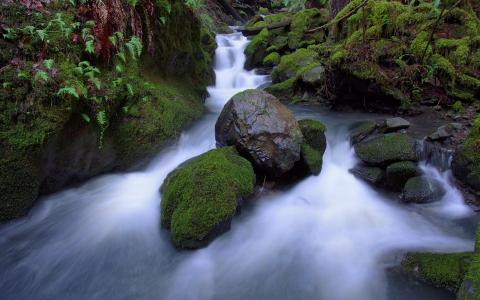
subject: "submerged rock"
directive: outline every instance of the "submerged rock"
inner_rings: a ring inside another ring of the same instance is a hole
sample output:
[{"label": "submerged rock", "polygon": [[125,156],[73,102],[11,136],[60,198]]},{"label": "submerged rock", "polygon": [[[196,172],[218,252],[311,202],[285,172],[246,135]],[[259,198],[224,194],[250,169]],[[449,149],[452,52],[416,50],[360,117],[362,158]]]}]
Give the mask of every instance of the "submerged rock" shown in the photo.
[{"label": "submerged rock", "polygon": [[257,169],[273,177],[278,177],[289,171],[300,158],[300,149],[303,142],[303,135],[293,113],[274,96],[263,91],[257,90],[247,90],[233,96],[224,107],[215,126],[216,143],[220,146],[234,145],[240,153],[252,162]]},{"label": "submerged rock", "polygon": [[409,179],[406,183],[403,190],[402,199],[404,202],[413,203],[426,203],[438,200],[445,194],[445,190],[442,185],[439,181],[432,178],[428,178],[423,176],[418,176]]},{"label": "submerged rock", "polygon": [[305,141],[301,147],[301,157],[303,162],[306,166],[310,174],[318,175],[321,171],[323,160],[323,155],[325,151],[326,147],[325,126],[320,122],[315,120],[307,119],[298,121]]},{"label": "submerged rock", "polygon": [[393,190],[397,191],[401,191],[408,180],[413,177],[420,176],[421,172],[415,163],[408,161],[403,161],[401,162],[393,163],[386,168],[386,180],[387,186]]},{"label": "submerged rock", "polygon": [[372,167],[358,165],[356,166],[349,171],[358,178],[359,178],[365,181],[374,185],[378,186],[382,185],[385,179],[385,171],[380,168],[376,167]]},{"label": "submerged rock", "polygon": [[404,129],[406,129],[410,127],[410,122],[404,119],[399,117],[394,117],[396,118],[390,118],[385,120],[385,125],[384,123],[385,131],[386,132],[393,132],[398,131]]},{"label": "submerged rock", "polygon": [[399,133],[392,133],[377,137],[373,139],[356,144],[354,148],[357,155],[362,161],[369,165],[376,166],[385,166],[392,163],[400,161],[415,161],[417,160],[415,152],[415,141],[405,134]]},{"label": "submerged rock", "polygon": [[403,271],[407,274],[421,281],[438,288],[443,288],[455,293],[459,289],[463,279],[468,269],[469,264],[472,258],[472,253],[409,253],[402,261],[401,266]]},{"label": "submerged rock", "polygon": [[212,150],[184,163],[168,175],[161,189],[162,194],[161,211],[161,226],[170,230],[173,243],[176,247],[191,249],[202,247],[221,234],[229,230],[232,218],[235,214],[242,199],[253,192],[255,180],[255,175],[251,164],[245,159],[239,156],[233,146]]}]

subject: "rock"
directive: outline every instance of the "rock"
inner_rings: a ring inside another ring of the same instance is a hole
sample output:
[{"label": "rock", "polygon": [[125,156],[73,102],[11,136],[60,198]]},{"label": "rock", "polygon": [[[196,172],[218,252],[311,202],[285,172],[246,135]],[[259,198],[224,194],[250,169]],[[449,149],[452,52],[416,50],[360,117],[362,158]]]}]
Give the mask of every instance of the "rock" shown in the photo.
[{"label": "rock", "polygon": [[388,187],[396,191],[401,191],[408,180],[413,177],[420,176],[421,172],[414,162],[408,161],[403,161],[401,162],[393,163],[386,168],[386,182]]},{"label": "rock", "polygon": [[442,141],[448,138],[453,136],[455,132],[461,130],[464,126],[460,123],[451,123],[439,127],[437,130],[428,136],[428,139],[432,141]]},{"label": "rock", "polygon": [[460,286],[464,277],[467,272],[472,257],[472,253],[408,253],[402,261],[401,266],[402,270],[407,274],[421,281],[438,288],[444,288],[452,292],[456,293]]},{"label": "rock", "polygon": [[272,67],[278,65],[278,64],[280,61],[280,57],[279,53],[275,52],[271,52],[273,53],[268,54],[264,59],[262,64],[265,66]]},{"label": "rock", "polygon": [[405,134],[399,133],[389,133],[391,134],[381,135],[370,140],[359,143],[354,146],[357,156],[365,163],[372,166],[386,166],[392,163],[400,161],[415,161],[417,160],[415,152],[415,141]]},{"label": "rock", "polygon": [[480,122],[478,118],[473,127],[461,147],[454,154],[452,162],[452,171],[456,178],[473,190],[478,196],[480,193]]},{"label": "rock", "polygon": [[323,157],[326,147],[325,126],[321,122],[314,120],[309,119],[305,119],[298,122],[305,141],[301,147],[301,157],[303,162],[306,166],[309,173],[315,175],[319,175],[322,167]]},{"label": "rock", "polygon": [[172,241],[177,248],[193,249],[205,246],[212,240],[229,229],[231,221],[237,210],[241,200],[251,194],[254,190],[255,176],[252,166],[247,160],[239,156],[233,147],[226,147],[219,149],[211,150],[184,163],[168,175],[161,189],[162,194],[161,209],[161,224],[163,228],[170,230]]},{"label": "rock", "polygon": [[474,253],[473,251],[471,262],[465,275],[463,278],[463,281],[458,291],[456,299],[461,300],[476,300],[480,299],[480,278],[479,274],[480,264],[480,228],[477,227],[475,246]]},{"label": "rock", "polygon": [[279,65],[275,67],[272,73],[272,79],[274,83],[277,83],[297,76],[297,72],[316,61],[316,54],[314,51],[301,48],[291,54],[282,56]]},{"label": "rock", "polygon": [[357,165],[349,171],[358,178],[359,178],[367,182],[377,186],[381,186],[383,184],[385,177],[385,172],[381,169],[382,168]]},{"label": "rock", "polygon": [[270,176],[277,177],[289,171],[300,158],[300,148],[303,141],[303,137],[299,125],[291,111],[272,95],[260,90],[247,90],[233,96],[224,107],[216,123],[215,132],[217,144],[221,146],[234,145],[240,153],[252,162],[256,168]]},{"label": "rock", "polygon": [[266,91],[277,97],[282,101],[289,102],[291,101],[294,96],[295,91],[296,79],[294,78],[290,78],[290,79],[277,83],[271,85],[264,90]]},{"label": "rock", "polygon": [[426,203],[438,200],[445,194],[445,190],[440,182],[432,178],[428,178],[423,176],[417,176],[409,179],[406,183],[403,190],[402,199],[404,202],[411,203]]},{"label": "rock", "polygon": [[389,132],[393,132],[398,131],[404,129],[406,129],[410,127],[410,122],[404,119],[399,117],[394,117],[396,118],[390,118],[385,120],[385,125],[384,123],[385,128],[384,131],[388,133]]},{"label": "rock", "polygon": [[373,133],[374,133],[378,126],[376,122],[372,121],[363,121],[356,123],[351,127],[350,132],[351,130],[350,137],[350,141],[352,145],[356,144],[362,141],[367,137]]},{"label": "rock", "polygon": [[245,66],[248,70],[261,65],[266,55],[269,42],[270,36],[268,29],[263,29],[260,33],[255,36],[245,49],[246,61]]},{"label": "rock", "polygon": [[322,84],[325,80],[325,69],[322,65],[318,64],[314,65],[303,73],[301,76],[301,80],[305,83],[313,86]]}]

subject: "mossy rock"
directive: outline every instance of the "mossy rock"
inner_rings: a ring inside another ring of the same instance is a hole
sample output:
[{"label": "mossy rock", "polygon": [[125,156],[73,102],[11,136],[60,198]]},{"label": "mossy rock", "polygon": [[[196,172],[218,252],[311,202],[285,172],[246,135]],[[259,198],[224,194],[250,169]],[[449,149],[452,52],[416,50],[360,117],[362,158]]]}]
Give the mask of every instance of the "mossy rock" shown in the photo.
[{"label": "mossy rock", "polygon": [[280,61],[280,57],[279,53],[275,52],[272,52],[265,57],[262,64],[265,66],[270,67],[277,66]]},{"label": "mossy rock", "polygon": [[268,92],[275,96],[282,101],[286,102],[290,102],[294,96],[295,90],[296,78],[291,78],[284,81],[277,83],[273,84],[264,90]]},{"label": "mossy rock", "polygon": [[[288,45],[291,50],[294,50],[300,48],[308,43],[310,35],[305,31],[311,28],[324,24],[328,22],[329,16],[328,10],[322,9],[313,8],[311,9],[306,9],[302,10],[294,15],[291,22],[290,31],[288,34]],[[310,44],[316,43],[313,40]]]},{"label": "mossy rock", "polygon": [[421,173],[420,169],[418,168],[416,164],[410,161],[403,161],[401,162],[393,163],[386,168],[386,182],[388,187],[396,191],[401,191],[408,180],[413,177],[419,176]]},{"label": "mossy rock", "polygon": [[279,65],[275,67],[272,73],[272,79],[274,83],[280,82],[296,77],[298,72],[303,68],[315,62],[317,58],[317,55],[314,51],[305,49],[300,49],[291,54],[285,55],[281,57]]},{"label": "mossy rock", "polygon": [[417,176],[409,179],[405,184],[402,195],[402,201],[409,203],[427,203],[435,201],[440,199],[445,194],[445,190],[442,185],[439,181],[433,178],[429,178],[424,176]]},{"label": "mossy rock", "polygon": [[386,166],[392,163],[400,161],[416,161],[417,157],[415,151],[415,141],[405,134],[399,133],[392,133],[390,134],[383,135],[373,138],[373,139],[356,144],[354,148],[357,155],[362,161],[369,165],[376,166]]},{"label": "mossy rock", "polygon": [[229,229],[231,221],[237,210],[240,200],[253,192],[255,180],[255,175],[250,162],[239,156],[233,147],[224,147],[226,148],[215,149],[189,160],[168,175],[161,189],[162,194],[161,211],[161,225],[170,230],[173,243],[176,247],[191,249],[203,247],[216,237]]},{"label": "mossy rock", "polygon": [[248,45],[245,49],[246,60],[245,65],[246,69],[251,69],[261,65],[267,53],[267,49],[269,45],[270,35],[269,30],[265,28],[260,33],[253,37],[252,41]]},{"label": "mossy rock", "polygon": [[455,293],[459,289],[463,279],[468,269],[472,257],[472,253],[449,253],[445,254],[441,253],[409,253],[403,260],[401,265],[404,272],[426,283],[438,288],[443,288]]},{"label": "mossy rock", "polygon": [[358,165],[353,168],[350,171],[353,175],[367,182],[376,186],[382,186],[384,182],[385,178],[385,171],[382,169],[378,167],[374,167]]},{"label": "mossy rock", "polygon": [[318,175],[321,171],[323,160],[323,155],[325,151],[326,147],[326,141],[325,132],[326,128],[320,121],[309,119],[303,119],[298,122],[305,141],[301,146],[301,158],[303,162],[306,166],[310,174]]},{"label": "mossy rock", "polygon": [[457,298],[459,300],[480,300],[480,228],[477,228],[475,247],[474,253],[472,255],[471,262],[465,275],[463,281],[459,290],[458,289]]},{"label": "mossy rock", "polygon": [[480,194],[480,118],[477,116],[474,126],[465,140],[463,145],[458,149],[454,155],[452,163],[452,173],[461,181],[471,188],[475,193]]}]

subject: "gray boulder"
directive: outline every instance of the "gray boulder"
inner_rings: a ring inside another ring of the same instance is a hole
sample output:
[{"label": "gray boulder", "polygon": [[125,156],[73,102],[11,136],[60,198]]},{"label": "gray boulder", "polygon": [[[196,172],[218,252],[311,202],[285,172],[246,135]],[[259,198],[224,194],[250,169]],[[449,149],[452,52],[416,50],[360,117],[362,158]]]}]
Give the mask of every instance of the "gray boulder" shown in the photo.
[{"label": "gray boulder", "polygon": [[256,168],[270,176],[277,177],[289,171],[300,158],[301,145],[303,141],[303,136],[298,123],[291,111],[274,96],[263,91],[257,90],[247,90],[233,96],[224,107],[215,126],[215,135],[218,146],[225,146],[234,145],[241,155],[250,160]]},{"label": "gray boulder", "polygon": [[406,129],[410,127],[410,122],[402,118],[398,117],[393,117],[395,118],[390,118],[385,120],[384,127],[385,127],[384,130],[386,132],[393,132],[398,131],[404,129]]},{"label": "gray boulder", "polygon": [[432,178],[429,178],[422,176],[412,178],[407,181],[403,190],[402,199],[404,202],[411,203],[426,203],[438,200],[445,194],[445,190],[442,185],[439,181]]}]

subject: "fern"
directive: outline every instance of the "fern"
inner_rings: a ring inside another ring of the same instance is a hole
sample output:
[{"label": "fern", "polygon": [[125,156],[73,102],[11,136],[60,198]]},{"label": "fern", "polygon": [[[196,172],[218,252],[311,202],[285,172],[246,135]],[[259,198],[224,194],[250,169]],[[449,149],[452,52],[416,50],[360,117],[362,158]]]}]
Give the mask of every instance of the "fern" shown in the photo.
[{"label": "fern", "polygon": [[51,70],[54,64],[54,60],[52,59],[47,59],[43,61],[43,65],[49,70]]},{"label": "fern", "polygon": [[47,82],[49,78],[48,74],[44,71],[41,70],[37,71],[34,77],[34,82],[41,82],[39,81]]},{"label": "fern", "polygon": [[66,96],[70,96],[74,97],[78,99],[80,97],[75,89],[76,88],[70,87],[64,87],[60,89],[59,89],[57,93],[57,96],[62,97]]},{"label": "fern", "polygon": [[127,83],[126,86],[128,93],[130,96],[133,96],[134,94],[133,86],[131,84]]},{"label": "fern", "polygon": [[124,51],[123,49],[117,53],[117,56],[120,58],[123,63],[126,63],[126,56]]},{"label": "fern", "polygon": [[86,114],[85,113],[81,113],[81,117],[85,120],[85,122],[89,123],[91,122],[91,118]]},{"label": "fern", "polygon": [[87,42],[86,40],[85,47],[85,52],[90,53],[88,54],[93,54],[95,50],[94,47],[94,41],[92,40],[88,40]]},{"label": "fern", "polygon": [[102,127],[104,127],[106,125],[107,121],[106,113],[103,109],[102,111],[97,112],[96,119],[98,124]]},{"label": "fern", "polygon": [[41,29],[43,30],[38,30],[36,31],[41,41],[44,41],[47,35],[47,33],[46,29]]},{"label": "fern", "polygon": [[126,46],[128,50],[131,57],[135,60],[140,57],[143,49],[143,46],[141,40],[136,36],[132,36],[129,42],[126,43]]},{"label": "fern", "polygon": [[101,87],[101,83],[100,79],[95,77],[96,78],[90,78],[88,81],[94,85],[97,89],[98,91]]}]

